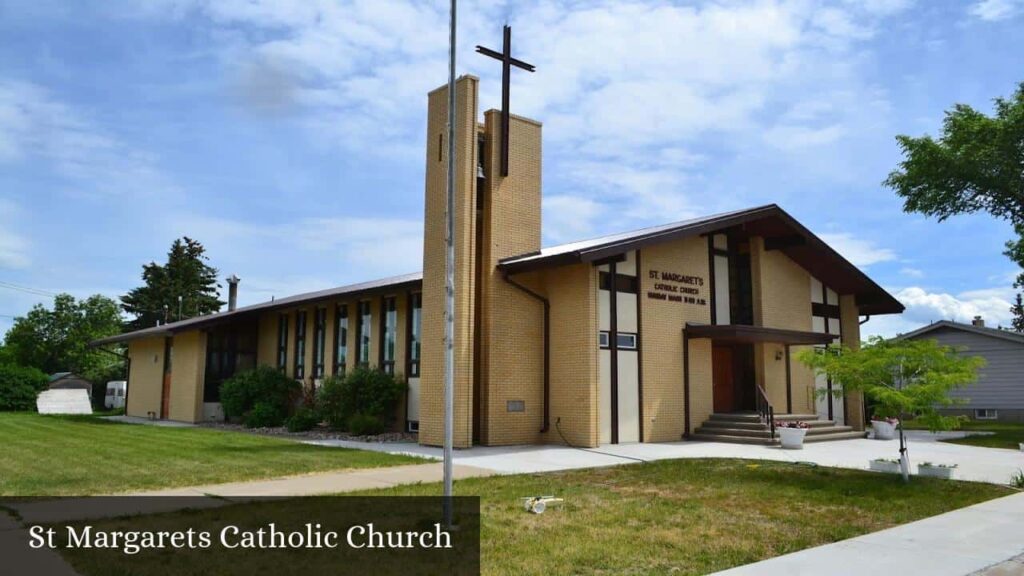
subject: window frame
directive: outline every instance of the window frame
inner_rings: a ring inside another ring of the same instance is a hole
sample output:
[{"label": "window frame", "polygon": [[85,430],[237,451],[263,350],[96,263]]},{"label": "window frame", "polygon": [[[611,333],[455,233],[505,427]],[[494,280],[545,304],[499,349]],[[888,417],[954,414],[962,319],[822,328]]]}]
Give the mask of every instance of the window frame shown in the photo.
[{"label": "window frame", "polygon": [[277,368],[283,372],[287,370],[288,339],[289,329],[289,314],[285,313],[279,314],[278,333]]},{"label": "window frame", "polygon": [[[397,356],[397,335],[398,323],[397,298],[393,296],[382,297],[380,311],[380,345],[378,355],[378,367],[387,374],[394,375]],[[390,335],[391,341],[388,341]]]},{"label": "window frame", "polygon": [[325,376],[326,352],[326,333],[327,329],[326,325],[327,307],[316,307],[314,314],[314,332],[313,365],[313,378],[320,379]]},{"label": "window frame", "polygon": [[[998,410],[989,408],[977,408],[973,410],[974,414],[974,420],[998,420]],[[980,413],[985,413],[985,415],[981,417]]]},{"label": "window frame", "polygon": [[368,300],[363,300],[358,303],[358,308],[356,334],[356,366],[368,369],[370,360],[370,344],[372,341],[372,303]]},{"label": "window frame", "polygon": [[298,380],[304,380],[305,376],[305,360],[306,342],[307,310],[297,310],[296,313],[294,350],[293,367],[293,377]]},{"label": "window frame", "polygon": [[422,293],[417,292],[409,294],[409,302],[407,314],[408,318],[407,359],[407,369],[408,377],[412,378],[416,378],[420,377],[421,360],[422,352]]},{"label": "window frame", "polygon": [[338,304],[335,310],[334,333],[334,351],[333,374],[336,376],[344,376],[347,370],[348,350],[348,333],[349,329],[348,304]]}]

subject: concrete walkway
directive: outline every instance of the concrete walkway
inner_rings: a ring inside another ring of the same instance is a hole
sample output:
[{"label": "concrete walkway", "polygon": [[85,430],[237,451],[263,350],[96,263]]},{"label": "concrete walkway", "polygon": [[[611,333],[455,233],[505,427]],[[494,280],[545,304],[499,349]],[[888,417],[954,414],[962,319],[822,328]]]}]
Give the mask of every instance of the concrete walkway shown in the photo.
[{"label": "concrete walkway", "polygon": [[[820,465],[856,469],[867,469],[872,458],[898,458],[898,442],[867,439],[847,440],[806,444],[803,450],[786,450],[776,447],[709,442],[687,441],[665,443],[605,445],[595,449],[584,450],[560,446],[479,447],[454,451],[455,464],[487,469],[502,474],[546,472],[628,464],[643,461],[689,458],[737,458],[816,463]],[[907,436],[912,465],[927,461],[938,464],[958,464],[956,478],[1005,485],[1018,470],[1024,470],[1024,452],[1003,449],[985,448],[938,442],[944,436],[914,431]],[[307,443],[411,455],[439,459],[442,450],[410,443],[371,443],[337,440],[320,440]]]},{"label": "concrete walkway", "polygon": [[832,576],[863,576],[867,574],[885,574],[946,576],[1024,574],[1024,565],[1015,560],[1024,552],[1024,494],[1016,494],[874,533],[719,572],[714,576],[819,576],[825,574]]}]

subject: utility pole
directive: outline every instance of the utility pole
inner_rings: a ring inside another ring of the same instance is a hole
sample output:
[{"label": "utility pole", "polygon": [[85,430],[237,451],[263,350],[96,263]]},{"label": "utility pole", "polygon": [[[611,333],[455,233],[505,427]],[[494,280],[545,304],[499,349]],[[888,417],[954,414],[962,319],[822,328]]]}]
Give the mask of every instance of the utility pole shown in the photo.
[{"label": "utility pole", "polygon": [[443,513],[445,526],[450,528],[453,524],[453,468],[452,457],[454,422],[454,352],[453,347],[455,334],[454,311],[454,283],[455,269],[454,226],[456,152],[455,139],[456,115],[456,0],[451,0],[450,17],[449,73],[448,88],[448,143],[446,229],[445,307],[445,333],[444,346],[445,352],[444,401],[443,476]]}]

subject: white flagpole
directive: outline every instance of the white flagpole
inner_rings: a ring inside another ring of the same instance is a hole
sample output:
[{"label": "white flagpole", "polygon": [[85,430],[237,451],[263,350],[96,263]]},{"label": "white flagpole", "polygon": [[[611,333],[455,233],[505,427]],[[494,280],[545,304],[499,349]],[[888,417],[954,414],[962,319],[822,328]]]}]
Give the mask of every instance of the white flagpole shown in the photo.
[{"label": "white flagpole", "polygon": [[454,424],[454,357],[453,346],[455,333],[454,314],[454,270],[455,258],[454,237],[455,227],[454,223],[456,151],[455,140],[456,112],[456,0],[451,0],[450,17],[449,73],[448,90],[448,147],[447,180],[446,239],[445,333],[444,426],[443,450],[444,520],[446,526],[451,527],[453,522],[452,512],[453,470],[452,455]]}]

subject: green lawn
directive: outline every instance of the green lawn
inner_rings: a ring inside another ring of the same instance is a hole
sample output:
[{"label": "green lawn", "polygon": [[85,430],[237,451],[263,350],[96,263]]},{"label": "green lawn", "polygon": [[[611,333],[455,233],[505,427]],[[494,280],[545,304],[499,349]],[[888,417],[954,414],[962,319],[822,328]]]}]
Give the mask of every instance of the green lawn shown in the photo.
[{"label": "green lawn", "polygon": [[338,469],[375,467],[424,462],[415,458],[364,451],[312,446],[275,438],[197,428],[176,428],[113,423],[92,417],[56,417],[25,413],[0,413],[0,496],[67,495],[101,494],[256,479]]},{"label": "green lawn", "polygon": [[[482,496],[482,565],[484,574],[703,574],[867,533],[1013,493],[1011,489],[992,485],[919,478],[904,486],[898,476],[783,463],[724,460],[676,460],[578,471],[468,479],[457,482],[456,494]],[[308,574],[310,568],[286,552],[273,551],[240,559],[237,555],[219,556],[202,551],[175,551],[172,564],[158,555],[149,564],[113,551],[100,557],[84,552],[65,553],[82,574],[130,573],[144,575],[187,573],[247,574],[257,562],[283,567],[281,574]],[[249,503],[216,510],[182,512],[168,521],[175,525],[203,526],[203,519],[240,524],[257,516],[261,522],[301,523],[318,501],[298,499],[284,503],[274,515]],[[523,512],[518,497],[551,493],[566,499],[565,505],[538,516]],[[441,486],[429,484],[363,492],[359,495],[437,495]]]},{"label": "green lawn", "polygon": [[[991,421],[966,420],[961,423],[960,430],[971,431],[981,431],[994,432],[990,435],[983,435],[971,436],[964,438],[944,440],[946,442],[975,446],[1019,450],[1019,444],[1024,441],[1024,423],[997,422]],[[907,429],[921,429],[912,421],[908,421],[906,425]]]}]

